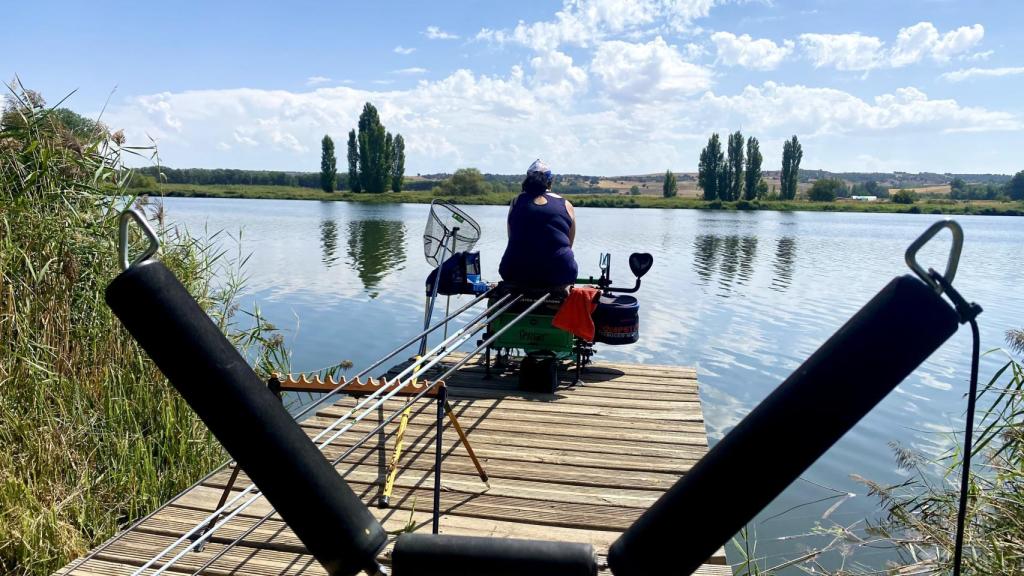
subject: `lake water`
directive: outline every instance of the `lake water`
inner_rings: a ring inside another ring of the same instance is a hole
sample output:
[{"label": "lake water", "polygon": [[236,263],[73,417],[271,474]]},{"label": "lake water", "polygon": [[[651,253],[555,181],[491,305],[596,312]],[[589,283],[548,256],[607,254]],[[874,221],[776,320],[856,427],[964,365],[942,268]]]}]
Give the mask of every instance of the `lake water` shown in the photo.
[{"label": "lake water", "polygon": [[[599,253],[611,252],[613,279],[629,285],[628,254],[634,251],[652,252],[656,261],[641,290],[641,340],[629,347],[598,346],[598,360],[686,365],[697,367],[708,436],[714,443],[894,276],[908,273],[902,257],[908,244],[939,217],[901,214],[731,212],[678,210],[577,209],[576,252],[581,274],[596,273]],[[242,236],[242,251],[249,252],[247,296],[257,301],[264,315],[285,332],[295,371],[315,370],[348,359],[358,370],[422,328],[424,279],[430,270],[423,257],[422,235],[428,209],[426,205],[372,205],[291,201],[191,199],[166,199],[167,220],[197,232],[220,230]],[[951,446],[949,431],[963,429],[964,396],[969,372],[970,330],[962,329],[765,511],[757,520],[758,551],[773,563],[823,541],[820,536],[778,540],[784,536],[808,533],[814,526],[851,525],[877,509],[863,486],[850,479],[851,473],[885,483],[902,479],[888,444],[893,441],[938,456]],[[966,297],[981,304],[982,350],[1001,345],[1006,329],[1024,327],[1024,267],[1019,260],[1024,246],[1024,218],[960,216],[966,239],[955,284]],[[497,267],[506,239],[504,207],[471,206],[465,209],[483,228],[480,250],[485,280],[498,280]],[[944,270],[948,233],[921,255],[922,262]],[[836,491],[855,494],[825,520],[821,515],[835,502]],[[982,359],[982,382],[1000,365],[995,356]],[[855,559],[876,565],[882,557],[859,550]],[[772,470],[755,470],[750,475],[751,483]]]}]

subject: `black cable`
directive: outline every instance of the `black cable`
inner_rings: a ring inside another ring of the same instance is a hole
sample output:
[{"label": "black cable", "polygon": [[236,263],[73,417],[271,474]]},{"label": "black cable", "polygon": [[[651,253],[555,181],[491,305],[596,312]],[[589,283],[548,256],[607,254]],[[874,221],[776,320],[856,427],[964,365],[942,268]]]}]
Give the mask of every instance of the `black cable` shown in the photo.
[{"label": "black cable", "polygon": [[976,321],[973,317],[970,321],[973,339],[971,373],[968,397],[963,461],[956,536],[954,553],[953,576],[959,576],[961,571],[962,553],[968,496],[975,408],[976,401],[980,351],[980,342],[979,329]]}]

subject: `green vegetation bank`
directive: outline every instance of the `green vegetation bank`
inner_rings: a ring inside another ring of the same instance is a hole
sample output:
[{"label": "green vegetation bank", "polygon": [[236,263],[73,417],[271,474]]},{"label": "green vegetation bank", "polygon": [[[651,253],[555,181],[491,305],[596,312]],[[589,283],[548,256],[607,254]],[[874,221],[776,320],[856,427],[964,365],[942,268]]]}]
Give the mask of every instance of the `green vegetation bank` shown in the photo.
[{"label": "green vegetation bank", "polygon": [[[15,84],[0,117],[0,447],[0,573],[21,576],[51,574],[199,479],[225,459],[219,444],[113,316],[104,301],[104,288],[118,272],[116,246],[118,213],[126,196],[132,173],[123,168],[124,136],[66,110],[51,110],[38,94]],[[162,258],[235,343],[264,371],[284,365],[280,342],[256,316],[239,329],[233,316],[238,285],[230,263],[202,242],[176,234],[163,234]],[[219,289],[211,283],[215,274],[226,283]]]}]

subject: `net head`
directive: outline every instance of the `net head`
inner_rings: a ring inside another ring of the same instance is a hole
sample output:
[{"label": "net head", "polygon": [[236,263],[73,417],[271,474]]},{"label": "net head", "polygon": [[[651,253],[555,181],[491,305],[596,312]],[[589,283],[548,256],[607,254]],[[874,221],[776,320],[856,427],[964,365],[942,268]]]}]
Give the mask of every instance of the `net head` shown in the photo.
[{"label": "net head", "polygon": [[428,264],[435,267],[440,265],[451,253],[471,250],[480,237],[481,231],[480,226],[463,211],[451,203],[436,200],[432,203],[424,234],[424,253]]}]

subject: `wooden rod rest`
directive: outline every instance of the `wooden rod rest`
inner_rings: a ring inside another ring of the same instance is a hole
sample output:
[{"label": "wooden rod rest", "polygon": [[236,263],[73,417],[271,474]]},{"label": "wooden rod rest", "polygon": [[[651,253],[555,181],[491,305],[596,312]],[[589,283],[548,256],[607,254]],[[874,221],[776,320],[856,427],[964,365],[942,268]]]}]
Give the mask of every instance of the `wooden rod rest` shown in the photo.
[{"label": "wooden rod rest", "polygon": [[[343,376],[336,380],[332,375],[323,380],[319,374],[315,374],[310,377],[303,373],[282,375],[275,373],[273,377],[279,384],[279,389],[283,391],[327,393],[342,385],[341,391],[352,395],[370,394],[389,384],[390,380],[386,378],[375,379],[370,377],[365,382],[358,378],[350,380]],[[430,388],[424,396],[436,397],[440,388],[445,382],[439,382],[440,386],[434,386],[432,381],[424,380],[418,383],[405,382],[395,395],[400,396],[414,396],[422,392],[426,388]]]}]

